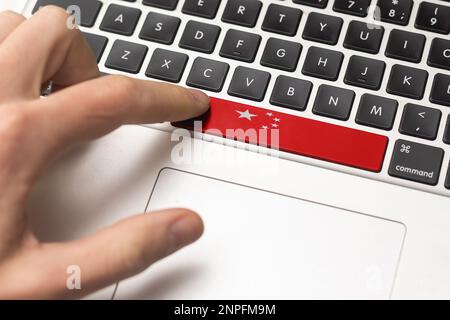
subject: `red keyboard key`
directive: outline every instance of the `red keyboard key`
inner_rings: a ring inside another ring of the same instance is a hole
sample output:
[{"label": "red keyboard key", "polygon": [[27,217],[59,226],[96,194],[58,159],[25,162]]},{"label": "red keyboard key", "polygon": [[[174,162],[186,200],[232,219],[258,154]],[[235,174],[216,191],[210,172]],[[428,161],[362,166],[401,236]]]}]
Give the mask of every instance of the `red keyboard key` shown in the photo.
[{"label": "red keyboard key", "polygon": [[199,118],[172,124],[174,126],[221,136],[227,138],[277,149],[282,151],[327,161],[375,172],[380,172],[385,155],[388,142],[388,138],[384,136],[314,120],[220,99],[211,98],[211,107],[208,113]]}]

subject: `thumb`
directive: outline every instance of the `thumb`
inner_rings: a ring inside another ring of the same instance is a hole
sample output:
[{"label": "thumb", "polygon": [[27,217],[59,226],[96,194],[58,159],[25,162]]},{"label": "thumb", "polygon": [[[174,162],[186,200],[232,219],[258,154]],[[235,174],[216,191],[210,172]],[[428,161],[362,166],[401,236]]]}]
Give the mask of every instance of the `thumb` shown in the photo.
[{"label": "thumb", "polygon": [[[72,242],[60,244],[43,244],[39,249],[39,254],[28,254],[19,258],[11,267],[15,269],[14,264],[21,269],[25,266],[33,268],[33,272],[22,271],[10,274],[24,274],[28,277],[19,281],[11,281],[8,291],[12,296],[16,296],[36,298],[76,298],[84,296],[136,274],[144,270],[155,262],[161,259],[198,239],[203,232],[203,224],[201,218],[194,212],[184,209],[172,209],[134,216],[124,220],[87,238]],[[68,290],[67,283],[68,276],[67,271],[69,266],[77,266],[80,273],[81,290]],[[23,282],[24,288],[15,286]],[[39,272],[35,271],[38,264]]]}]

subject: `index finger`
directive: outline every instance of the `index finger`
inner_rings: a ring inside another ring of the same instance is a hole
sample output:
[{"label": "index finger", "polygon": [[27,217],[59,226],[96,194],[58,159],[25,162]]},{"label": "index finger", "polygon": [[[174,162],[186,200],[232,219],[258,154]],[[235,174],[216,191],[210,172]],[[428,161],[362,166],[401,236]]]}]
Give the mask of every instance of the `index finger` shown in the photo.
[{"label": "index finger", "polygon": [[80,131],[93,133],[93,138],[97,137],[96,130],[102,135],[123,124],[144,124],[159,123],[167,121],[179,121],[198,116],[206,112],[209,106],[209,97],[199,90],[189,89],[166,83],[147,80],[141,80],[119,75],[111,75],[92,80],[67,88],[52,95],[47,99],[41,101],[44,105],[42,109],[43,116],[58,119],[58,123],[64,123],[63,128],[55,124],[49,127],[49,130],[57,130],[61,132],[72,132],[76,137],[80,127],[85,127]]},{"label": "index finger", "polygon": [[209,97],[200,91],[188,89],[166,83],[134,79],[123,76],[108,76],[84,82],[53,94],[48,97],[30,105],[27,110],[32,113],[34,131],[44,143],[42,143],[42,158],[40,162],[44,161],[56,151],[72,144],[97,138],[110,132],[124,124],[140,124],[159,123],[167,121],[180,121],[198,116],[206,112],[209,107]]}]

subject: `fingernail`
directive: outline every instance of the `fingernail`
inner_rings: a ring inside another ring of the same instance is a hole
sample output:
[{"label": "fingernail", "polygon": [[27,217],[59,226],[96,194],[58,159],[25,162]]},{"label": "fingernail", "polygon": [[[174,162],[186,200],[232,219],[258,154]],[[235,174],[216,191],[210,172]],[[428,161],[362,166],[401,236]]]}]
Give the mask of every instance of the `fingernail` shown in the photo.
[{"label": "fingernail", "polygon": [[198,239],[201,235],[203,231],[203,226],[202,221],[197,218],[192,217],[185,217],[178,220],[170,227],[170,233],[173,241],[172,244],[172,252],[173,252],[193,242]]},{"label": "fingernail", "polygon": [[193,89],[189,89],[189,90],[195,99],[196,100],[202,105],[208,105],[209,107],[209,96],[207,95],[203,92],[199,90]]}]

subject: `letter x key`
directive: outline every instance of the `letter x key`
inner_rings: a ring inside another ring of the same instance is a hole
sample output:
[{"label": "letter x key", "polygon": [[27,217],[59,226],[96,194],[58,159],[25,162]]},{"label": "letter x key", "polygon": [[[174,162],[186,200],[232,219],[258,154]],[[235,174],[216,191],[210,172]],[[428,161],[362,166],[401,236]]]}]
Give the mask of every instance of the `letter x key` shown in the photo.
[{"label": "letter x key", "polygon": [[157,48],[154,52],[145,75],[149,77],[172,82],[177,83],[180,81],[186,66],[188,59],[187,55],[171,51]]}]

